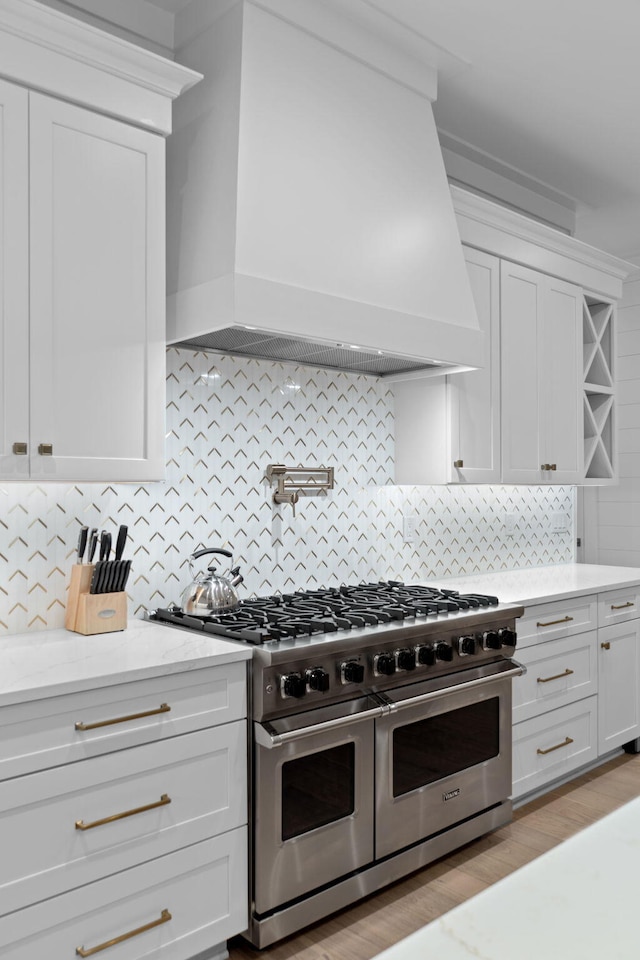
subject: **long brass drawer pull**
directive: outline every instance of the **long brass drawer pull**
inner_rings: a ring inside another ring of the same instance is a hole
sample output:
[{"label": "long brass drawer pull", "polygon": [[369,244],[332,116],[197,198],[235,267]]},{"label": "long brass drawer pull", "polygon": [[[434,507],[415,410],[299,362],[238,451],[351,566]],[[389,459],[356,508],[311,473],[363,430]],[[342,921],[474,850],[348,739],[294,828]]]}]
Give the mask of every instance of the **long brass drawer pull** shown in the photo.
[{"label": "long brass drawer pull", "polygon": [[86,731],[115,724],[122,723],[163,713],[170,712],[171,707],[164,702],[159,708],[147,711],[111,719],[88,724],[81,722],[75,722],[75,729],[79,731]]},{"label": "long brass drawer pull", "polygon": [[567,615],[561,619],[548,622],[537,622],[537,627],[548,627],[553,625],[560,624],[568,622],[573,621],[573,617]]},{"label": "long brass drawer pull", "polygon": [[165,923],[172,919],[172,916],[168,909],[163,909],[160,918],[96,946],[88,949],[81,947],[76,947],[76,955],[86,958],[117,944],[132,938],[140,934]]},{"label": "long brass drawer pull", "polygon": [[538,677],[537,680],[538,683],[545,683],[572,675],[574,671],[568,667],[564,672],[547,678],[542,678]]},{"label": "long brass drawer pull", "polygon": [[81,820],[75,821],[75,828],[79,830],[87,830],[144,812],[172,803],[171,798],[166,794],[162,794],[160,800],[140,807],[103,818],[89,823],[85,823]]},{"label": "long brass drawer pull", "polygon": [[545,755],[569,745],[575,741],[567,736],[563,742],[546,749],[537,748],[537,754],[541,755]]},{"label": "long brass drawer pull", "polygon": [[633,602],[626,602],[626,603],[619,605],[611,605],[611,610],[618,610],[627,608],[635,606]]}]

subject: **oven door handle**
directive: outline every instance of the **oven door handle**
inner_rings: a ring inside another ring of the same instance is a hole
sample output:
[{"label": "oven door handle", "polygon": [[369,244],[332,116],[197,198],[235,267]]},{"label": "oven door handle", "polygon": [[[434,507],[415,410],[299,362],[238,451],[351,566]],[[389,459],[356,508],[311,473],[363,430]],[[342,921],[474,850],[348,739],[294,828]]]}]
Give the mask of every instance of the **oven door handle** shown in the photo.
[{"label": "oven door handle", "polygon": [[444,688],[440,690],[425,693],[398,703],[388,701],[389,706],[392,713],[413,707],[445,696],[475,688],[498,680],[509,679],[523,675],[527,672],[526,666],[514,660],[510,661],[515,665],[512,669],[496,672],[490,675]]},{"label": "oven door handle", "polygon": [[295,730],[286,731],[279,733],[273,730],[268,722],[264,724],[254,723],[255,740],[260,746],[270,749],[324,732],[338,730],[344,727],[367,720],[381,717],[389,712],[388,706],[382,705],[357,713],[346,715]]}]

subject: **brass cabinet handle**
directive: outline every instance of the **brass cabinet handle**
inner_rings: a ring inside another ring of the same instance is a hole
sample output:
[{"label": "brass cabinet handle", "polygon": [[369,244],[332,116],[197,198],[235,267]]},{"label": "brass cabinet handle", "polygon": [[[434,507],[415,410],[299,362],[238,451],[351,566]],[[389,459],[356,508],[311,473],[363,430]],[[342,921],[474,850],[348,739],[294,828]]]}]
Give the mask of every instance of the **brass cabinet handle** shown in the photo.
[{"label": "brass cabinet handle", "polygon": [[544,471],[556,471],[557,467],[557,466],[554,462],[553,464],[547,463],[543,463],[545,464],[541,464],[541,470]]},{"label": "brass cabinet handle", "polygon": [[566,616],[561,619],[548,622],[537,622],[537,627],[546,627],[554,625],[568,622],[573,621],[574,618],[570,616]]},{"label": "brass cabinet handle", "polygon": [[549,465],[549,469],[552,471],[556,471],[557,467],[555,463]]},{"label": "brass cabinet handle", "polygon": [[53,445],[49,443],[42,443],[38,445],[38,453],[43,456],[53,456]]},{"label": "brass cabinet handle", "polygon": [[463,468],[463,461],[464,460],[460,459],[459,460],[455,460],[453,463],[454,468],[459,469]]},{"label": "brass cabinet handle", "polygon": [[166,794],[162,794],[160,800],[140,807],[106,817],[89,823],[85,823],[81,820],[75,821],[75,829],[84,831],[144,812],[172,803],[171,798]]},{"label": "brass cabinet handle", "polygon": [[132,938],[142,933],[171,920],[172,916],[168,909],[163,909],[160,918],[96,946],[88,949],[81,947],[76,947],[76,955],[86,958],[117,944]]},{"label": "brass cabinet handle", "polygon": [[610,642],[606,641],[608,642],[601,642],[601,648],[604,650],[610,650]]},{"label": "brass cabinet handle", "polygon": [[538,677],[537,680],[538,683],[546,683],[558,679],[572,675],[575,672],[571,669],[567,668],[564,672],[547,678],[542,678]]},{"label": "brass cabinet handle", "polygon": [[620,605],[611,605],[611,610],[616,610],[628,608],[634,606],[634,603],[630,601]]},{"label": "brass cabinet handle", "polygon": [[164,703],[160,705],[160,707],[149,711],[141,712],[125,716],[87,724],[83,722],[76,722],[74,726],[77,731],[86,731],[110,725],[126,722],[159,714],[170,712],[171,707]]},{"label": "brass cabinet handle", "polygon": [[567,736],[563,742],[556,745],[552,747],[545,749],[537,748],[537,754],[541,755],[545,755],[569,745],[575,741]]},{"label": "brass cabinet handle", "polygon": [[15,442],[12,446],[12,451],[14,455],[27,455],[28,451],[28,447],[27,443],[23,442]]}]

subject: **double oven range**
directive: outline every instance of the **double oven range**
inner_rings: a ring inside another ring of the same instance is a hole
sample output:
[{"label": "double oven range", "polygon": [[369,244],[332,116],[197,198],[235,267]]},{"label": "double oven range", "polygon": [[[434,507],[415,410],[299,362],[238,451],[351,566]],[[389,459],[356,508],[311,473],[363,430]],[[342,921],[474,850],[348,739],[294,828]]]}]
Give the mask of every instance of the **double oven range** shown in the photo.
[{"label": "double oven range", "polygon": [[233,613],[203,618],[188,617],[175,608],[153,611],[151,619],[256,644],[250,668],[250,849],[250,922],[246,937],[257,947],[265,947],[511,820],[511,680],[525,669],[512,659],[516,642],[515,622],[524,608],[500,603],[494,598],[389,581],[245,600]]}]

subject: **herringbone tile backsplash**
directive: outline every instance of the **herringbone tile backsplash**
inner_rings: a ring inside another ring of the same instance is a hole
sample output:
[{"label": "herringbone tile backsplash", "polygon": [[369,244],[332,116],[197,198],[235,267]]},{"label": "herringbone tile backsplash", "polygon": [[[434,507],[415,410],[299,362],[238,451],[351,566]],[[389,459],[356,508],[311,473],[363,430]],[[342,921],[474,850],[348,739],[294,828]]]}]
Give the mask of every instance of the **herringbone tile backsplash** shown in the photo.
[{"label": "herringbone tile backsplash", "polygon": [[[81,523],[115,532],[120,522],[129,525],[127,556],[134,558],[129,586],[129,615],[142,616],[145,610],[177,601],[189,581],[187,557],[202,546],[224,546],[232,551],[244,574],[243,596],[331,583],[394,578],[413,580],[574,560],[574,488],[553,486],[393,487],[393,386],[367,377],[305,367],[172,349],[167,354],[167,481],[145,485],[0,483],[0,635],[62,626],[67,585]],[[294,515],[290,505],[274,505],[263,473],[270,462],[294,466],[334,466],[336,488],[325,495],[301,496]],[[417,517],[416,543],[403,543],[402,515]],[[569,531],[550,533],[552,513],[569,516]],[[517,525],[513,536],[505,534],[505,513],[515,513]]]}]

